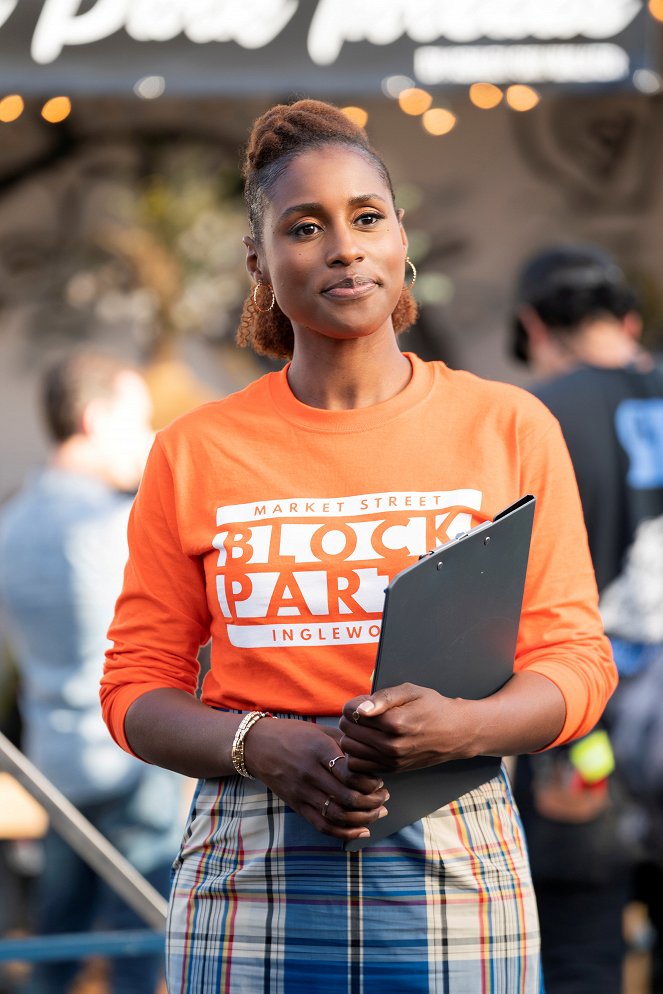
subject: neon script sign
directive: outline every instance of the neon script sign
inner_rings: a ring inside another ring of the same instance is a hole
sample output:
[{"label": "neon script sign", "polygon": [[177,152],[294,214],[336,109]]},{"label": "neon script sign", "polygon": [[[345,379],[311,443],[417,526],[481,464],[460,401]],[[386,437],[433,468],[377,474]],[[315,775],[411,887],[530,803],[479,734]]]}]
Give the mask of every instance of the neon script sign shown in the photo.
[{"label": "neon script sign", "polygon": [[[418,44],[429,44],[441,39],[458,45],[480,40],[507,42],[529,38],[540,42],[577,38],[596,40],[615,37],[628,27],[642,10],[644,0],[537,0],[427,0],[317,0],[306,37],[309,58],[318,66],[332,66],[347,42],[365,42],[378,46],[390,45],[405,36]],[[234,42],[244,49],[265,48],[283,32],[296,15],[314,7],[299,0],[255,0],[250,5],[244,0],[95,0],[91,5],[80,0],[44,0],[31,41],[31,59],[43,65],[55,62],[67,47],[96,43],[121,31],[137,42],[166,42],[182,35],[195,44]],[[10,18],[22,0],[0,0],[0,29]]]}]

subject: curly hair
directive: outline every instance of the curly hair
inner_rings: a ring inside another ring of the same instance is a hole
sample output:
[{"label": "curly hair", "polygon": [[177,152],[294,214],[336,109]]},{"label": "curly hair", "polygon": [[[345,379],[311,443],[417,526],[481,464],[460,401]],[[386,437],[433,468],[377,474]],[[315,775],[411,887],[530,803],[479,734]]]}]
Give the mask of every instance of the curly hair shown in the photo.
[{"label": "curly hair", "polygon": [[[265,207],[275,183],[284,173],[292,159],[304,152],[330,145],[346,146],[362,154],[374,165],[394,199],[393,185],[387,168],[380,156],[372,147],[364,130],[352,122],[346,114],[334,105],[321,101],[307,99],[288,104],[275,105],[255,121],[246,147],[243,166],[244,192],[251,234],[258,245],[262,239]],[[270,311],[266,313],[256,307],[250,294],[245,301],[236,337],[239,346],[251,346],[256,353],[279,358],[291,358],[294,346],[294,336],[291,323],[275,302]],[[417,305],[405,286],[392,316],[395,333],[402,332],[416,321]]]}]

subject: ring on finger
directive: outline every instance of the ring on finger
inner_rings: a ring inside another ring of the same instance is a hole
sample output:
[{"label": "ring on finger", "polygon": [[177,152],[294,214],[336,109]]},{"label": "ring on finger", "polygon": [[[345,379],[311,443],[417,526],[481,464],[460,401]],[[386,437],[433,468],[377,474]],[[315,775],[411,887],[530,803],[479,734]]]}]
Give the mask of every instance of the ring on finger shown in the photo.
[{"label": "ring on finger", "polygon": [[360,714],[358,710],[355,710],[352,714],[351,716],[352,720],[356,723],[359,723]]},{"label": "ring on finger", "polygon": [[327,818],[328,810],[330,804],[332,799],[331,794],[325,801],[321,809],[322,817]]},{"label": "ring on finger", "polygon": [[332,770],[335,764],[340,760],[344,759],[346,757],[344,755],[340,755],[335,757],[328,762],[328,767],[331,771]]}]

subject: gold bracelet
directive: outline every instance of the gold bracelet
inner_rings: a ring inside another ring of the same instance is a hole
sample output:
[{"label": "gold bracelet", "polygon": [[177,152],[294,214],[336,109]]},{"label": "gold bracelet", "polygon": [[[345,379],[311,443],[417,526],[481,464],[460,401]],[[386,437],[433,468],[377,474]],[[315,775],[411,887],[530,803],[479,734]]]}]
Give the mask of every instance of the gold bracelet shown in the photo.
[{"label": "gold bracelet", "polygon": [[256,778],[248,772],[245,764],[244,753],[245,738],[251,727],[259,720],[266,717],[274,717],[270,712],[258,711],[253,711],[245,715],[242,719],[237,729],[233,740],[231,752],[231,757],[233,765],[237,773],[243,777],[253,780]]}]

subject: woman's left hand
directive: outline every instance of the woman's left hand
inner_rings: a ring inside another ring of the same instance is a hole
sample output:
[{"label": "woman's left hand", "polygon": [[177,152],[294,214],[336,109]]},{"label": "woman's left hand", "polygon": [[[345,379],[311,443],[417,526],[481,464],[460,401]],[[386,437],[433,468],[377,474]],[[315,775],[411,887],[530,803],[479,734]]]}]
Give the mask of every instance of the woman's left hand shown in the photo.
[{"label": "woman's left hand", "polygon": [[426,767],[473,754],[470,742],[471,729],[468,725],[467,700],[447,698],[430,689],[407,683],[381,690],[370,696],[357,697],[345,704],[339,726],[343,736],[340,742],[341,749],[348,755],[348,769],[358,773],[396,772]]}]

